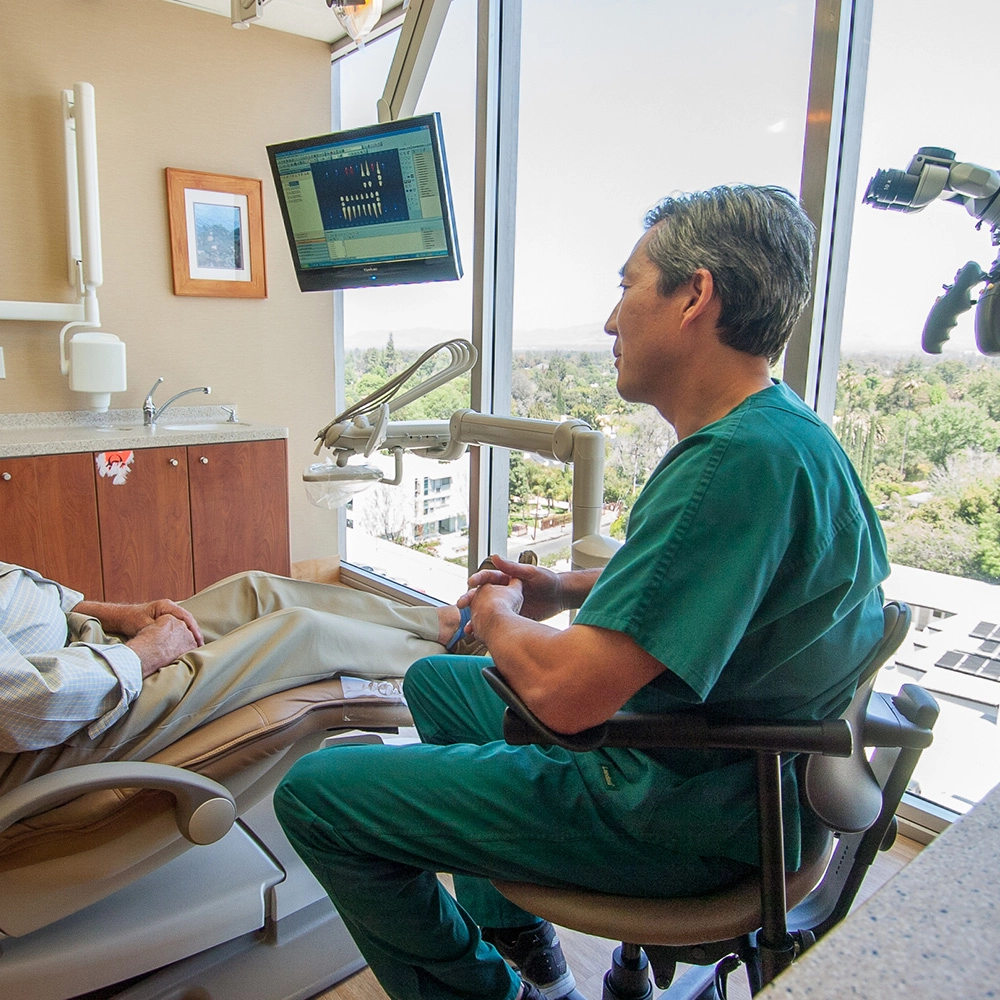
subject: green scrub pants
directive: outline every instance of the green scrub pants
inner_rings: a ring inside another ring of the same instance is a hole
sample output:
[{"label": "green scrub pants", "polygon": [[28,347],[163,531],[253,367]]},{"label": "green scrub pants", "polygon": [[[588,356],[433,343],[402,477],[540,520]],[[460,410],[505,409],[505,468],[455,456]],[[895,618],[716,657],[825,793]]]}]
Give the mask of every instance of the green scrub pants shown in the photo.
[{"label": "green scrub pants", "polygon": [[[481,676],[484,657],[436,656],[417,661],[406,674],[404,692],[423,744],[342,746],[317,751],[295,763],[275,793],[276,813],[288,838],[330,896],[368,964],[392,1000],[513,1000],[521,984],[493,947],[482,940],[478,927],[515,927],[537,921],[502,897],[487,881],[491,876],[643,896],[702,893],[737,880],[748,867],[728,860],[671,855],[659,844],[634,837],[628,817],[636,803],[624,795],[595,796],[580,775],[577,755],[558,748],[510,747],[502,739],[503,704]],[[458,902],[440,885],[435,872],[454,872]]]}]

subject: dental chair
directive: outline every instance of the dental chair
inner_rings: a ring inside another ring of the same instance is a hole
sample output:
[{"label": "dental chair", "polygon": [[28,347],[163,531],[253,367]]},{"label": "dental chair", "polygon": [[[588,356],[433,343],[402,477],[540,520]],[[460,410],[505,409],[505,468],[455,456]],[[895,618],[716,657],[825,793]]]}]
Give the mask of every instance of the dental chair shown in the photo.
[{"label": "dental chair", "polygon": [[271,811],[271,792],[297,757],[338,740],[371,742],[412,723],[397,680],[370,685],[370,694],[348,698],[337,678],[274,694],[204,725],[144,762],[102,762],[56,771],[31,780],[0,797],[0,996],[7,1000],[60,1000],[92,993],[95,998],[233,1000],[297,1000],[314,995],[365,965],[327,896],[290,847]]},{"label": "dental chair", "polygon": [[[768,983],[802,951],[846,915],[877,852],[890,848],[896,833],[895,811],[922,750],[930,744],[939,706],[920,686],[907,684],[893,697],[873,691],[876,672],[897,649],[909,630],[910,612],[906,605],[892,601],[884,607],[885,635],[864,669],[851,705],[840,719],[815,722],[729,722],[693,712],[661,715],[620,712],[602,725],[570,737],[554,732],[539,721],[492,666],[483,670],[487,680],[508,705],[504,718],[505,739],[512,744],[558,745],[578,752],[605,746],[641,748],[668,747],[743,749],[756,756],[760,873],[709,896],[672,899],[630,898],[577,889],[495,880],[494,885],[516,905],[549,921],[585,933],[621,941],[604,981],[603,1000],[650,1000],[649,965],[666,1000],[682,997],[725,999],[728,975],[744,964],[752,994]],[[780,767],[782,755],[795,754],[804,818],[801,867],[787,874],[784,861]],[[674,982],[677,965],[692,966]],[[870,760],[865,748],[876,748]]]}]

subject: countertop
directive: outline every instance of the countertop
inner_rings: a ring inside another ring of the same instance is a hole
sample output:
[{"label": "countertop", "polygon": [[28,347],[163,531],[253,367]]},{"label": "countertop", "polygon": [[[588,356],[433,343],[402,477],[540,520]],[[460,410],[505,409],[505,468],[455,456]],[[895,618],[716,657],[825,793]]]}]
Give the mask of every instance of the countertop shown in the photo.
[{"label": "countertop", "polygon": [[[0,459],[17,457],[196,444],[207,444],[287,438],[288,430],[284,427],[229,421],[222,405],[180,406],[169,411],[154,428],[144,428],[139,408],[112,410],[102,414],[89,411],[71,411],[19,414],[0,414]],[[235,406],[223,404],[237,415]]]},{"label": "countertop", "polygon": [[879,890],[757,996],[763,1000],[777,997],[816,1000],[841,1000],[845,997],[879,998],[904,997],[908,1000],[936,1000],[940,997],[1000,997],[1000,786],[996,787]]}]

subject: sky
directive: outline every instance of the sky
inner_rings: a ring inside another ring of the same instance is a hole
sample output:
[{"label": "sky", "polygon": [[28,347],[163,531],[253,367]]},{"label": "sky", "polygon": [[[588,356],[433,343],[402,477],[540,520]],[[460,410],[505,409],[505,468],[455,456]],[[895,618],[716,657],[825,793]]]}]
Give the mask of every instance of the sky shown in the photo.
[{"label": "sky", "polygon": [[[706,0],[697,6],[637,0],[624,4],[577,0],[570,19],[559,0],[524,0],[515,266],[515,341],[530,342],[529,331],[601,325],[617,299],[618,270],[641,232],[643,213],[665,194],[731,182],[776,183],[798,191],[814,7],[804,0]],[[988,47],[975,44],[1000,29],[1000,4],[982,5],[960,21],[927,0],[876,0],[858,198],[876,168],[904,168],[919,145],[944,145],[963,159],[1000,168],[1000,139],[987,127],[992,86]],[[856,204],[843,343],[845,350],[918,350],[923,320],[942,287],[968,259],[987,267],[995,255],[987,231],[975,232],[973,219],[957,206],[937,202],[918,214],[880,212]],[[417,111],[441,111],[466,277],[455,283],[346,292],[347,345],[369,333],[420,328],[468,333],[471,313],[475,43],[475,0],[453,0]],[[344,127],[373,122],[395,43],[372,43],[344,62]],[[947,350],[973,350],[972,313],[962,319]]]}]

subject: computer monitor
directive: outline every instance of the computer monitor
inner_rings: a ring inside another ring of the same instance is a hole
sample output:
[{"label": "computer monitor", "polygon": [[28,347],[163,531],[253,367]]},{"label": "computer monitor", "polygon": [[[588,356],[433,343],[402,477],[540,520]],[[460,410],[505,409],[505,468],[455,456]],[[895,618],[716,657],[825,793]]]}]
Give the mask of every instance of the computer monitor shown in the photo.
[{"label": "computer monitor", "polygon": [[436,113],[304,139],[269,145],[267,149],[300,289],[305,291],[452,280],[462,276],[440,117]]}]

